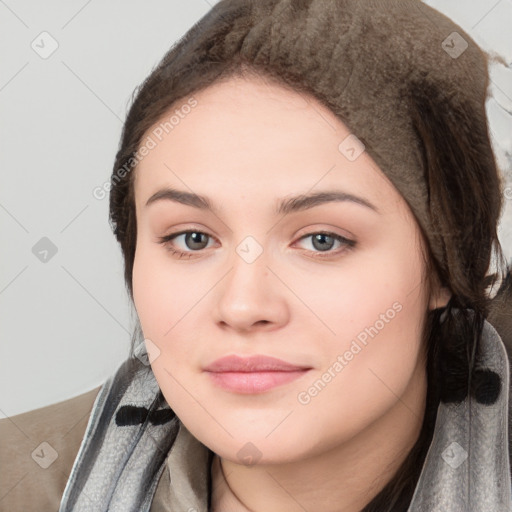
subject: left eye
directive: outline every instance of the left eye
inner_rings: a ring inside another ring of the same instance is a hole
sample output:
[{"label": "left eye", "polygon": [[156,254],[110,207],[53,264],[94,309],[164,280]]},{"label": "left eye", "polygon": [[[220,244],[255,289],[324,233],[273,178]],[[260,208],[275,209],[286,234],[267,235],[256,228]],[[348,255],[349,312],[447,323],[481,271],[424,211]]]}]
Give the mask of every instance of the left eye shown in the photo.
[{"label": "left eye", "polygon": [[[188,230],[158,238],[158,243],[162,244],[173,254],[178,256],[179,258],[186,257],[190,258],[193,254],[206,248],[205,243],[205,238],[207,246],[207,239],[212,237],[206,233],[198,231]],[[299,241],[312,237],[313,252],[328,253],[326,256],[331,256],[341,251],[331,251],[335,242],[339,242],[344,249],[350,249],[354,247],[356,242],[334,233],[328,232],[316,232],[302,236]],[[191,249],[190,251],[177,249],[173,247],[172,242],[180,236],[185,236],[184,240],[186,248]],[[324,255],[319,253],[318,258]]]},{"label": "left eye", "polygon": [[321,252],[325,252],[330,250],[334,244],[335,241],[339,242],[341,245],[345,245],[351,248],[355,243],[355,242],[335,233],[323,232],[314,233],[308,234],[299,239],[302,240],[312,237],[312,243],[313,247]]}]

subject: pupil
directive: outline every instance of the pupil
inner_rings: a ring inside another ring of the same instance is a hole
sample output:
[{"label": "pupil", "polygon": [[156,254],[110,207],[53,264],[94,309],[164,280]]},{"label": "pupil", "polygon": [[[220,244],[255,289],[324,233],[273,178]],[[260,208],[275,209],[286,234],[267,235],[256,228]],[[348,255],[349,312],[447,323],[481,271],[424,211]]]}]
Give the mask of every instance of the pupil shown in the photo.
[{"label": "pupil", "polygon": [[[201,245],[201,238],[203,234],[201,233],[195,232],[191,232],[193,233],[189,233],[187,237],[187,242],[191,241],[193,245],[194,244],[198,243],[197,244]],[[197,249],[198,247],[191,247],[191,248],[195,248]],[[199,247],[199,248],[203,248],[201,247]]]},{"label": "pupil", "polygon": [[314,242],[315,248],[320,249],[328,249],[331,247],[327,247],[320,245],[320,247],[316,247],[316,242],[320,241],[321,243],[323,239],[324,243],[325,242],[325,238],[333,238],[328,235],[324,234],[319,234],[314,237]]}]

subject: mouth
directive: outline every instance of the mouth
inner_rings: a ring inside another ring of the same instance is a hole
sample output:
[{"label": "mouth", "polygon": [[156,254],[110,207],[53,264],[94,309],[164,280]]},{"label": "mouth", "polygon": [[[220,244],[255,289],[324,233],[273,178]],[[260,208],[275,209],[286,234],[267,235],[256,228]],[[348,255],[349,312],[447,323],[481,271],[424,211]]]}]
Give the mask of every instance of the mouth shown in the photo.
[{"label": "mouth", "polygon": [[286,372],[280,371],[254,372],[208,372],[209,376],[215,384],[224,389],[235,392],[249,394],[260,393],[295,380],[310,370],[302,370],[300,371],[290,371]]},{"label": "mouth", "polygon": [[233,355],[216,360],[203,369],[207,373],[214,384],[220,388],[234,392],[246,394],[252,394],[264,392],[273,388],[293,381],[303,376],[310,371],[311,367],[297,365],[269,356],[259,355],[248,357],[241,357]]}]

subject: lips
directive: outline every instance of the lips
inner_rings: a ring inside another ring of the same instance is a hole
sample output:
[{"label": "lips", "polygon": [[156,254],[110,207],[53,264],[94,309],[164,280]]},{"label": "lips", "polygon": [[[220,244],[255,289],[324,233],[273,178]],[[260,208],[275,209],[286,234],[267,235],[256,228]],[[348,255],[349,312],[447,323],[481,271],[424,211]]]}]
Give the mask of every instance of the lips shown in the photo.
[{"label": "lips", "polygon": [[231,355],[217,360],[204,368],[214,384],[222,389],[237,393],[248,394],[260,393],[302,377],[312,368],[310,367],[295,365],[279,359],[267,356],[259,355],[248,357],[242,357]]},{"label": "lips", "polygon": [[218,359],[203,369],[206,371],[213,372],[267,372],[271,371],[282,372],[297,371],[310,369],[310,367],[294,365],[283,360],[268,356],[258,355],[247,357],[241,357],[233,355]]}]

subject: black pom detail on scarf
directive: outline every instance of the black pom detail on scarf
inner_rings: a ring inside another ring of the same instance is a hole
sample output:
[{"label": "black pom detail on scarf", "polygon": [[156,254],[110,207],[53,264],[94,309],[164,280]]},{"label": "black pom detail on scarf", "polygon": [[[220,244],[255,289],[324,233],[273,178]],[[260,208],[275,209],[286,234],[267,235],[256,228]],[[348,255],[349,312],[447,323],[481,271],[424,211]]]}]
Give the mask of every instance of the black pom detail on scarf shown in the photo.
[{"label": "black pom detail on scarf", "polygon": [[161,409],[159,410],[155,410],[150,416],[150,422],[154,425],[161,425],[166,423],[172,420],[175,416],[174,412],[170,409]]},{"label": "black pom detail on scarf", "polygon": [[176,414],[169,408],[165,409],[156,410],[149,414],[148,408],[128,405],[124,405],[118,410],[115,418],[117,426],[131,426],[141,424],[145,422],[149,415],[149,421],[154,425],[162,425],[172,420]]},{"label": "black pom detail on scarf", "polygon": [[[439,311],[434,319],[435,334],[438,344],[434,367],[439,389],[440,400],[445,403],[459,403],[468,396],[468,381],[470,381],[470,394],[479,403],[485,405],[493,405],[501,394],[502,383],[500,375],[488,368],[475,367],[470,379],[469,373],[468,352],[471,348],[471,344],[476,338],[475,333],[482,329],[478,323],[473,322],[474,317],[465,316],[468,310],[460,309],[456,311],[446,308],[442,308],[433,312]],[[475,359],[478,366],[478,351]]]},{"label": "black pom detail on scarf", "polygon": [[116,416],[116,425],[121,426],[137,425],[143,423],[146,419],[148,415],[148,409],[144,407],[140,407],[128,405],[122,407],[117,411]]},{"label": "black pom detail on scarf", "polygon": [[491,405],[495,403],[499,396],[501,391],[501,379],[499,375],[493,371],[488,369],[483,369],[481,370],[476,370],[474,373],[472,385],[472,394],[479,403],[486,405]]}]

